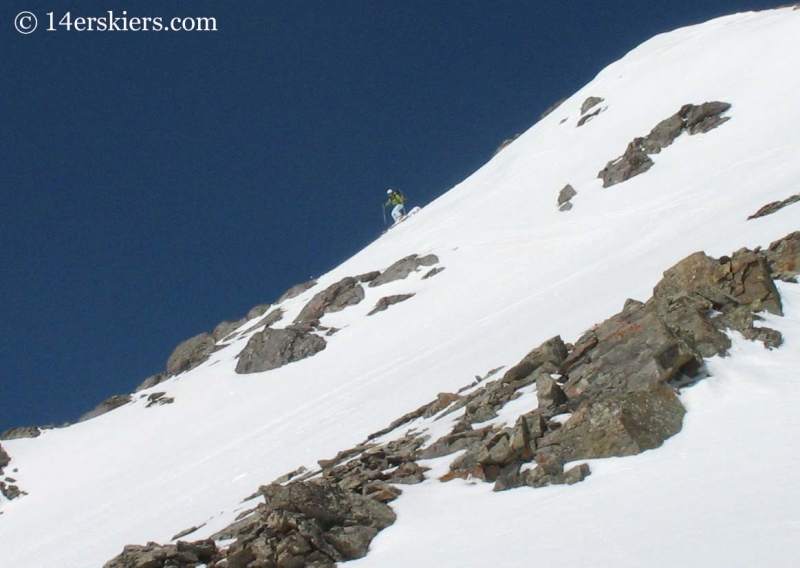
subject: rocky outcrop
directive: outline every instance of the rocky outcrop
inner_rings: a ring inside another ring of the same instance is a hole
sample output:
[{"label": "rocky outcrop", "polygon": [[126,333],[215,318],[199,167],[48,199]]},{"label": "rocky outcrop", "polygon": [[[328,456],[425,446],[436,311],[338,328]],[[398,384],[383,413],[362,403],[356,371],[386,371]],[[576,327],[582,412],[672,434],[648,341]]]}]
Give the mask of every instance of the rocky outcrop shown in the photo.
[{"label": "rocky outcrop", "polygon": [[2,475],[4,468],[8,466],[11,458],[3,448],[0,444],[0,475]]},{"label": "rocky outcrop", "polygon": [[798,194],[781,201],[778,201],[767,204],[752,215],[747,218],[749,220],[766,216],[774,213],[794,203],[800,202],[800,194]]},{"label": "rocky outcrop", "polygon": [[168,375],[174,376],[192,369],[205,362],[214,350],[216,342],[210,333],[202,333],[185,341],[178,345],[168,359],[166,371]]},{"label": "rocky outcrop", "polygon": [[795,232],[782,239],[771,244],[768,250],[764,252],[770,270],[771,278],[793,282],[800,273],[800,232]]},{"label": "rocky outcrop", "polygon": [[573,205],[570,200],[578,194],[573,187],[568,183],[560,192],[557,201],[558,206],[560,211],[567,211],[572,209]]},{"label": "rocky outcrop", "polygon": [[146,389],[150,388],[159,384],[170,378],[170,375],[165,372],[162,372],[147,378],[141,384],[136,387],[135,392],[139,392]]},{"label": "rocky outcrop", "polygon": [[367,315],[370,316],[382,311],[385,311],[389,306],[408,300],[416,294],[407,294],[395,295],[384,297],[379,300],[376,305]]},{"label": "rocky outcrop", "polygon": [[[270,566],[328,566],[365,555],[374,536],[396,520],[389,504],[402,493],[401,485],[420,483],[427,476],[422,460],[454,456],[442,481],[465,478],[493,483],[495,490],[578,483],[591,474],[590,466],[580,460],[632,455],[657,448],[680,431],[685,412],[676,388],[686,376],[701,377],[702,358],[725,353],[731,344],[725,332],[732,328],[771,347],[781,344],[780,333],[756,324],[759,311],[781,312],[780,297],[769,275],[796,276],[800,260],[800,232],[773,243],[767,251],[743,249],[718,260],[696,252],[665,272],[648,302],[627,301],[622,311],[587,331],[572,346],[556,336],[536,347],[496,379],[497,368],[455,393],[440,393],[436,399],[400,418],[359,445],[319,462],[317,471],[298,469],[259,490],[265,501],[207,541],[127,548],[105,568],[188,566],[195,568],[202,562],[208,568]],[[208,547],[205,559],[179,555],[193,547]],[[430,432],[442,430],[438,420],[451,420],[449,432],[432,438]],[[228,549],[215,549],[214,540],[236,539]],[[516,401],[519,415],[508,420],[507,404]]]},{"label": "rocky outcrop", "polygon": [[431,254],[421,257],[416,254],[412,254],[394,263],[369,283],[369,287],[377,287],[397,280],[404,279],[421,267],[428,267],[439,263],[438,256]]},{"label": "rocky outcrop", "polygon": [[111,397],[98,405],[91,411],[82,415],[78,421],[80,423],[97,417],[129,403],[134,399],[131,394],[124,394]]},{"label": "rocky outcrop", "polygon": [[583,102],[581,109],[581,117],[577,123],[577,127],[582,127],[585,123],[599,115],[604,110],[600,108],[591,113],[587,112],[604,101],[604,99],[599,97],[591,96]]},{"label": "rocky outcrop", "polygon": [[539,116],[539,120],[543,119],[554,112],[557,109],[565,102],[566,102],[567,98],[566,97],[558,100],[549,107]]},{"label": "rocky outcrop", "polygon": [[306,282],[295,285],[288,290],[280,297],[276,303],[279,304],[285,301],[296,297],[317,285],[317,281],[312,279]]},{"label": "rocky outcrop", "polygon": [[687,104],[672,116],[656,125],[647,136],[636,138],[629,144],[624,154],[615,160],[610,161],[598,175],[603,181],[603,187],[609,187],[625,181],[649,170],[655,164],[648,155],[657,154],[673,143],[676,138],[686,131],[690,135],[708,132],[730,119],[722,116],[732,106],[728,103],[714,101],[699,105]]},{"label": "rocky outcrop", "polygon": [[309,323],[313,324],[318,322],[325,313],[341,311],[347,307],[360,303],[364,298],[365,294],[363,288],[356,278],[346,277],[317,294],[308,302],[294,321],[298,324]]},{"label": "rocky outcrop", "polygon": [[[185,542],[169,545],[126,546],[119,556],[105,564],[104,568],[136,568],[197,567],[201,564],[210,568],[243,568],[259,566],[270,566],[284,568],[301,568],[305,567],[334,568],[335,563],[365,557],[372,540],[378,532],[394,523],[396,516],[392,510],[380,500],[344,489],[327,478],[284,485],[276,483],[260,488],[260,494],[266,502],[221,534],[215,535],[210,539],[191,543]],[[235,542],[226,549],[219,550],[214,540],[219,538],[236,538]]]},{"label": "rocky outcrop", "polygon": [[242,374],[261,372],[278,368],[290,363],[307,358],[325,349],[326,343],[324,339],[314,334],[290,329],[278,329],[266,328],[265,330],[254,335],[240,354],[236,368],[236,372]]},{"label": "rocky outcrop", "polygon": [[[9,440],[31,438],[35,438],[40,436],[42,432],[42,429],[38,427],[20,427],[7,430],[0,435],[0,440]],[[2,469],[1,465],[0,469]]]}]

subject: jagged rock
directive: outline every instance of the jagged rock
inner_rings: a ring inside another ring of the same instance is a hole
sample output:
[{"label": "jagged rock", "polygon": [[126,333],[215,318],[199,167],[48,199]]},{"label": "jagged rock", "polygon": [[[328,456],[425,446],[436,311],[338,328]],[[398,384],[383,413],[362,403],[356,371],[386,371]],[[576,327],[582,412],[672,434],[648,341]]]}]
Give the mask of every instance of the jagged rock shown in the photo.
[{"label": "jagged rock", "polygon": [[417,254],[412,254],[396,262],[369,283],[369,287],[374,287],[405,278],[410,274],[422,266],[431,266],[438,263],[439,259],[433,253],[420,258]]},{"label": "jagged rock", "polygon": [[9,500],[13,500],[18,498],[23,495],[28,494],[21,490],[20,490],[18,486],[1,481],[0,482],[0,492],[5,498]]},{"label": "jagged rock", "polygon": [[356,279],[361,283],[369,283],[380,275],[380,271],[373,271],[357,276]]},{"label": "jagged rock", "polygon": [[588,332],[576,343],[574,351],[563,364],[564,374],[569,377],[563,389],[570,399],[601,398],[623,394],[645,389],[652,385],[665,382],[676,376],[686,364],[695,361],[695,354],[676,339],[652,310],[640,305],[630,305],[629,309],[608,319]]},{"label": "jagged rock", "polygon": [[[504,383],[508,384],[517,382],[531,376],[536,370],[548,364],[558,367],[566,360],[568,354],[566,346],[560,336],[555,336],[530,352],[516,365],[511,368],[506,372],[501,380]],[[532,384],[533,380],[527,384]]]},{"label": "jagged rock", "polygon": [[669,145],[685,131],[690,135],[707,132],[730,119],[721,115],[731,108],[730,104],[716,101],[704,103],[698,106],[691,104],[684,105],[677,113],[655,126],[647,136],[636,138],[629,144],[623,156],[608,163],[598,175],[603,181],[603,187],[610,187],[647,171],[654,165],[648,155],[658,153]]},{"label": "jagged rock", "polygon": [[539,409],[553,409],[567,403],[567,397],[556,381],[546,374],[540,374],[537,378],[536,382],[537,386],[537,393]]},{"label": "jagged rock", "polygon": [[561,191],[557,201],[560,211],[566,211],[571,209],[572,205],[570,201],[577,193],[571,185],[567,184]]},{"label": "jagged rock", "polygon": [[357,559],[366,556],[369,545],[378,532],[376,528],[367,526],[357,525],[348,527],[333,527],[325,536],[326,540],[347,560]]},{"label": "jagged rock", "polygon": [[2,474],[5,467],[7,467],[11,459],[7,452],[3,448],[0,444],[0,474]]},{"label": "jagged rock", "polygon": [[216,342],[210,333],[202,333],[181,343],[173,352],[169,358],[167,364],[166,372],[170,375],[177,375],[192,369],[205,362],[214,350]]},{"label": "jagged rock", "polygon": [[676,297],[694,292],[709,300],[718,308],[728,303],[737,303],[748,307],[753,311],[765,310],[777,315],[783,315],[780,296],[771,278],[770,270],[764,256],[743,248],[729,258],[725,257],[717,261],[700,252],[691,255],[665,272],[664,277],[654,289],[654,297]]},{"label": "jagged rock", "polygon": [[124,394],[111,397],[100,404],[91,411],[82,415],[78,421],[80,423],[97,417],[127,404],[132,401],[133,397],[129,394]]},{"label": "jagged rock", "polygon": [[159,384],[170,378],[170,376],[165,371],[156,375],[151,376],[144,381],[138,386],[136,387],[135,392],[139,392],[146,389],[150,388]]},{"label": "jagged rock", "polygon": [[239,360],[236,367],[236,372],[242,374],[261,372],[278,368],[292,362],[298,361],[311,356],[326,348],[326,343],[323,338],[313,334],[289,329],[277,329],[268,328],[252,336],[244,350],[238,356]]},{"label": "jagged rock", "polygon": [[749,220],[766,216],[774,213],[784,208],[785,207],[794,203],[800,202],[800,193],[782,201],[778,201],[770,203],[761,208],[754,214],[748,217]]},{"label": "jagged rock", "polygon": [[628,146],[623,156],[607,164],[606,166],[598,175],[603,181],[603,187],[610,187],[643,173],[650,169],[654,164],[643,148],[644,138],[635,138]]},{"label": "jagged rock", "polygon": [[581,127],[587,122],[598,116],[602,111],[604,109],[598,109],[593,112],[585,115],[580,118],[577,124],[577,127]]},{"label": "jagged rock", "polygon": [[541,120],[553,112],[561,106],[567,99],[566,97],[558,100],[553,104],[549,107],[540,115],[539,120]]},{"label": "jagged rock", "polygon": [[318,321],[326,313],[340,311],[349,306],[357,304],[363,300],[365,295],[363,288],[354,277],[346,277],[313,297],[294,320],[296,324],[300,324]]},{"label": "jagged rock", "polygon": [[667,439],[680,431],[685,410],[671,387],[663,384],[655,384],[649,388],[589,403],[572,415],[563,427],[547,434],[540,443],[536,456],[554,456],[562,463],[575,460],[634,455],[660,446]]},{"label": "jagged rock", "polygon": [[[10,440],[31,438],[35,438],[41,436],[42,430],[38,427],[19,427],[7,430],[0,435],[0,440]],[[3,451],[0,447],[0,453]],[[2,465],[0,465],[0,469],[2,469]]]},{"label": "jagged rock", "polygon": [[226,338],[234,331],[245,323],[250,318],[242,318],[235,321],[224,321],[218,324],[211,333],[211,337],[217,342]]},{"label": "jagged rock", "polygon": [[149,408],[155,405],[163,405],[170,404],[174,403],[175,398],[171,397],[166,397],[166,392],[158,392],[150,394],[147,398],[148,403],[145,408]]},{"label": "jagged rock", "polygon": [[435,267],[428,271],[422,278],[422,280],[425,280],[431,278],[436,275],[443,271],[446,268],[442,267]]},{"label": "jagged rock", "polygon": [[685,127],[690,135],[701,133],[705,133],[730,120],[730,117],[721,117],[721,115],[730,109],[732,105],[722,102],[717,101],[713,102],[707,102],[698,106],[689,104],[682,107],[679,113],[685,120]]},{"label": "jagged rock", "polygon": [[800,272],[800,232],[794,232],[786,237],[772,243],[769,248],[765,253],[772,277],[793,282],[795,278]]},{"label": "jagged rock", "polygon": [[105,564],[103,568],[163,568],[167,567],[184,568],[194,568],[215,558],[218,552],[216,545],[212,539],[193,543],[180,541],[174,545],[161,545],[154,543],[149,543],[145,546],[137,545],[131,545],[125,546],[121,554]]},{"label": "jagged rock", "polygon": [[246,320],[250,320],[258,318],[262,316],[268,312],[273,305],[269,303],[265,303],[256,306],[249,310],[246,316]]},{"label": "jagged rock", "polygon": [[662,121],[655,127],[651,131],[644,139],[642,145],[644,151],[648,154],[658,154],[663,149],[671,145],[678,136],[683,132],[685,125],[683,117],[677,112],[676,114]]},{"label": "jagged rock", "polygon": [[583,115],[594,107],[603,102],[605,100],[599,97],[593,96],[589,96],[584,102],[581,107],[581,115]]},{"label": "jagged rock", "polygon": [[317,281],[313,279],[306,282],[298,284],[292,287],[288,290],[280,297],[276,303],[279,304],[285,301],[296,297],[317,285]]},{"label": "jagged rock", "polygon": [[416,295],[412,293],[410,294],[406,294],[396,295],[384,297],[379,300],[376,305],[367,315],[370,316],[382,311],[385,311],[390,306],[407,300]]}]

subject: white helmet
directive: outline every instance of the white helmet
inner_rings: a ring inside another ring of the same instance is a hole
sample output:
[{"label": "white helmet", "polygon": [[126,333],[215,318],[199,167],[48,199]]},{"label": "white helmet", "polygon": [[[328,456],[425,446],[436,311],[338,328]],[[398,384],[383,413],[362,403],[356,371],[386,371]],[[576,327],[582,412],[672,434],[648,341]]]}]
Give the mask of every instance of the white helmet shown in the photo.
[{"label": "white helmet", "polygon": [[392,189],[388,189],[387,192],[387,194],[391,194],[395,191]]}]

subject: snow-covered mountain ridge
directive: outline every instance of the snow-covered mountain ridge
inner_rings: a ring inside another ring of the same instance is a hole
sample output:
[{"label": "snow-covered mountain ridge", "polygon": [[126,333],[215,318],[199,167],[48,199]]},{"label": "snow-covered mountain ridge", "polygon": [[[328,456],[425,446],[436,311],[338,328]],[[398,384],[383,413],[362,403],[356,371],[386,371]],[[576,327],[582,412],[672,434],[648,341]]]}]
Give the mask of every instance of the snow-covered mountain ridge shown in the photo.
[{"label": "snow-covered mountain ridge", "polygon": [[[1,505],[0,540],[8,564],[16,566],[100,566],[130,542],[167,541],[186,528],[205,524],[191,538],[211,537],[251,505],[240,502],[263,484],[301,465],[312,471],[318,461],[358,444],[396,418],[433,401],[440,392],[454,393],[496,368],[513,366],[532,348],[557,335],[576,344],[585,331],[620,310],[627,298],[646,300],[666,269],[697,250],[719,258],[743,247],[765,246],[797,229],[797,205],[748,221],[764,205],[792,197],[800,181],[793,102],[800,81],[796,62],[785,53],[798,53],[800,14],[790,9],[732,16],[654,38],[613,65],[464,182],[318,281],[318,285],[283,303],[279,330],[292,324],[316,293],[346,279],[383,270],[410,254],[435,254],[444,271],[423,281],[423,270],[377,287],[362,286],[363,300],[318,318],[323,327],[339,329],[315,355],[269,371],[238,375],[238,356],[259,329],[236,336],[200,366],[142,392],[142,398],[95,419],[33,439],[3,442],[12,462],[5,469],[29,495]],[[730,359],[708,362],[712,377],[680,396],[689,411],[683,431],[658,450],[613,466],[592,463],[593,476],[572,488],[521,489],[487,497],[481,486],[462,482],[438,483],[435,474],[391,503],[399,520],[378,536],[363,564],[408,565],[411,545],[424,552],[415,565],[480,565],[509,533],[527,542],[526,547],[505,546],[501,559],[516,566],[531,553],[542,561],[560,561],[555,544],[532,545],[529,526],[544,513],[575,526],[584,547],[567,565],[673,565],[679,560],[705,566],[694,536],[682,531],[683,542],[665,544],[660,520],[625,505],[624,485],[633,501],[651,500],[662,483],[648,464],[671,457],[694,475],[677,473],[672,462],[660,465],[676,475],[686,493],[670,492],[667,520],[678,521],[682,505],[711,537],[703,545],[717,565],[752,565],[751,536],[770,543],[772,565],[788,565],[793,535],[796,539],[798,493],[791,486],[778,495],[726,482],[738,496],[701,492],[715,475],[712,461],[741,451],[738,444],[682,454],[720,430],[693,427],[693,413],[709,414],[694,402],[713,390],[733,408],[765,391],[781,392],[783,406],[798,398],[796,385],[776,379],[775,369],[790,369],[798,338],[794,325],[798,312],[790,284],[780,285],[786,318],[767,323],[784,334],[784,346],[771,352],[733,339]],[[729,121],[704,135],[678,137],[647,172],[605,190],[597,174],[633,141],[689,103],[698,105],[709,100],[730,102]],[[780,447],[791,443],[792,415],[756,412],[752,431],[768,426],[781,433],[761,448],[768,457],[740,469],[777,477],[797,459],[781,455]],[[621,533],[637,530],[642,544],[634,545],[590,524],[601,516]],[[590,95],[602,98],[599,114],[578,128],[582,104]],[[556,197],[567,182],[576,189],[570,212],[558,212]],[[382,297],[415,294],[384,312],[366,316]],[[756,499],[771,530],[767,533],[744,515]],[[729,516],[725,522],[704,522],[724,496]],[[175,403],[147,407],[147,397],[158,390]],[[759,365],[736,367],[739,352]],[[756,387],[747,382],[754,366],[761,380]],[[477,511],[490,526],[470,522]],[[722,379],[738,375],[732,389]],[[712,411],[724,414],[724,406],[711,404]]]}]

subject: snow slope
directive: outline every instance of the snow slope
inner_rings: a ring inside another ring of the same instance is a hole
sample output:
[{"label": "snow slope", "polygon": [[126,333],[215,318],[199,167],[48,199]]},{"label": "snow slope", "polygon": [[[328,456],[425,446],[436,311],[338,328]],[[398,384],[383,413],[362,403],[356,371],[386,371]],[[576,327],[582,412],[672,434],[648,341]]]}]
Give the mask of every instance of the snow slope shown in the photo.
[{"label": "snow slope", "polygon": [[[4,565],[20,568],[91,568],[101,566],[129,543],[164,542],[183,529],[207,523],[189,538],[203,538],[229,523],[257,487],[303,464],[310,468],[446,391],[454,392],[495,367],[514,364],[534,346],[557,334],[573,342],[585,329],[620,310],[626,298],[646,299],[666,268],[697,249],[718,256],[745,246],[762,246],[800,228],[800,204],[758,220],[746,221],[761,205],[797,194],[800,183],[800,116],[794,108],[800,85],[800,54],[800,12],[787,9],[730,16],[656,37],[611,66],[469,178],[321,279],[319,286],[284,304],[288,324],[313,294],[341,278],[384,268],[410,253],[436,253],[446,270],[426,281],[420,274],[368,291],[364,303],[324,317],[321,323],[342,328],[318,355],[271,372],[235,375],[236,358],[249,334],[214,354],[208,363],[152,389],[176,398],[174,404],[147,409],[143,399],[95,419],[31,439],[3,442],[13,461],[7,471],[29,495],[0,505],[0,553]],[[793,566],[800,529],[800,497],[791,473],[798,470],[796,417],[800,299],[794,285],[783,285],[787,317],[768,321],[787,335],[786,345],[774,352],[738,339],[733,357],[709,363],[715,377],[683,393],[688,410],[684,431],[660,449],[635,457],[593,463],[593,477],[578,486],[491,494],[489,486],[430,481],[406,491],[393,505],[400,515],[397,524],[379,535],[369,556],[353,565],[396,566],[520,566],[532,562],[570,566]],[[657,156],[650,172],[605,190],[596,173],[625,150],[626,145],[687,103],[731,102],[730,121],[707,134],[682,137]],[[604,113],[577,129],[581,103],[590,95],[603,97]],[[413,292],[415,297],[374,316],[365,316],[381,296]],[[567,182],[578,191],[572,212],[558,213],[555,198]]]}]

